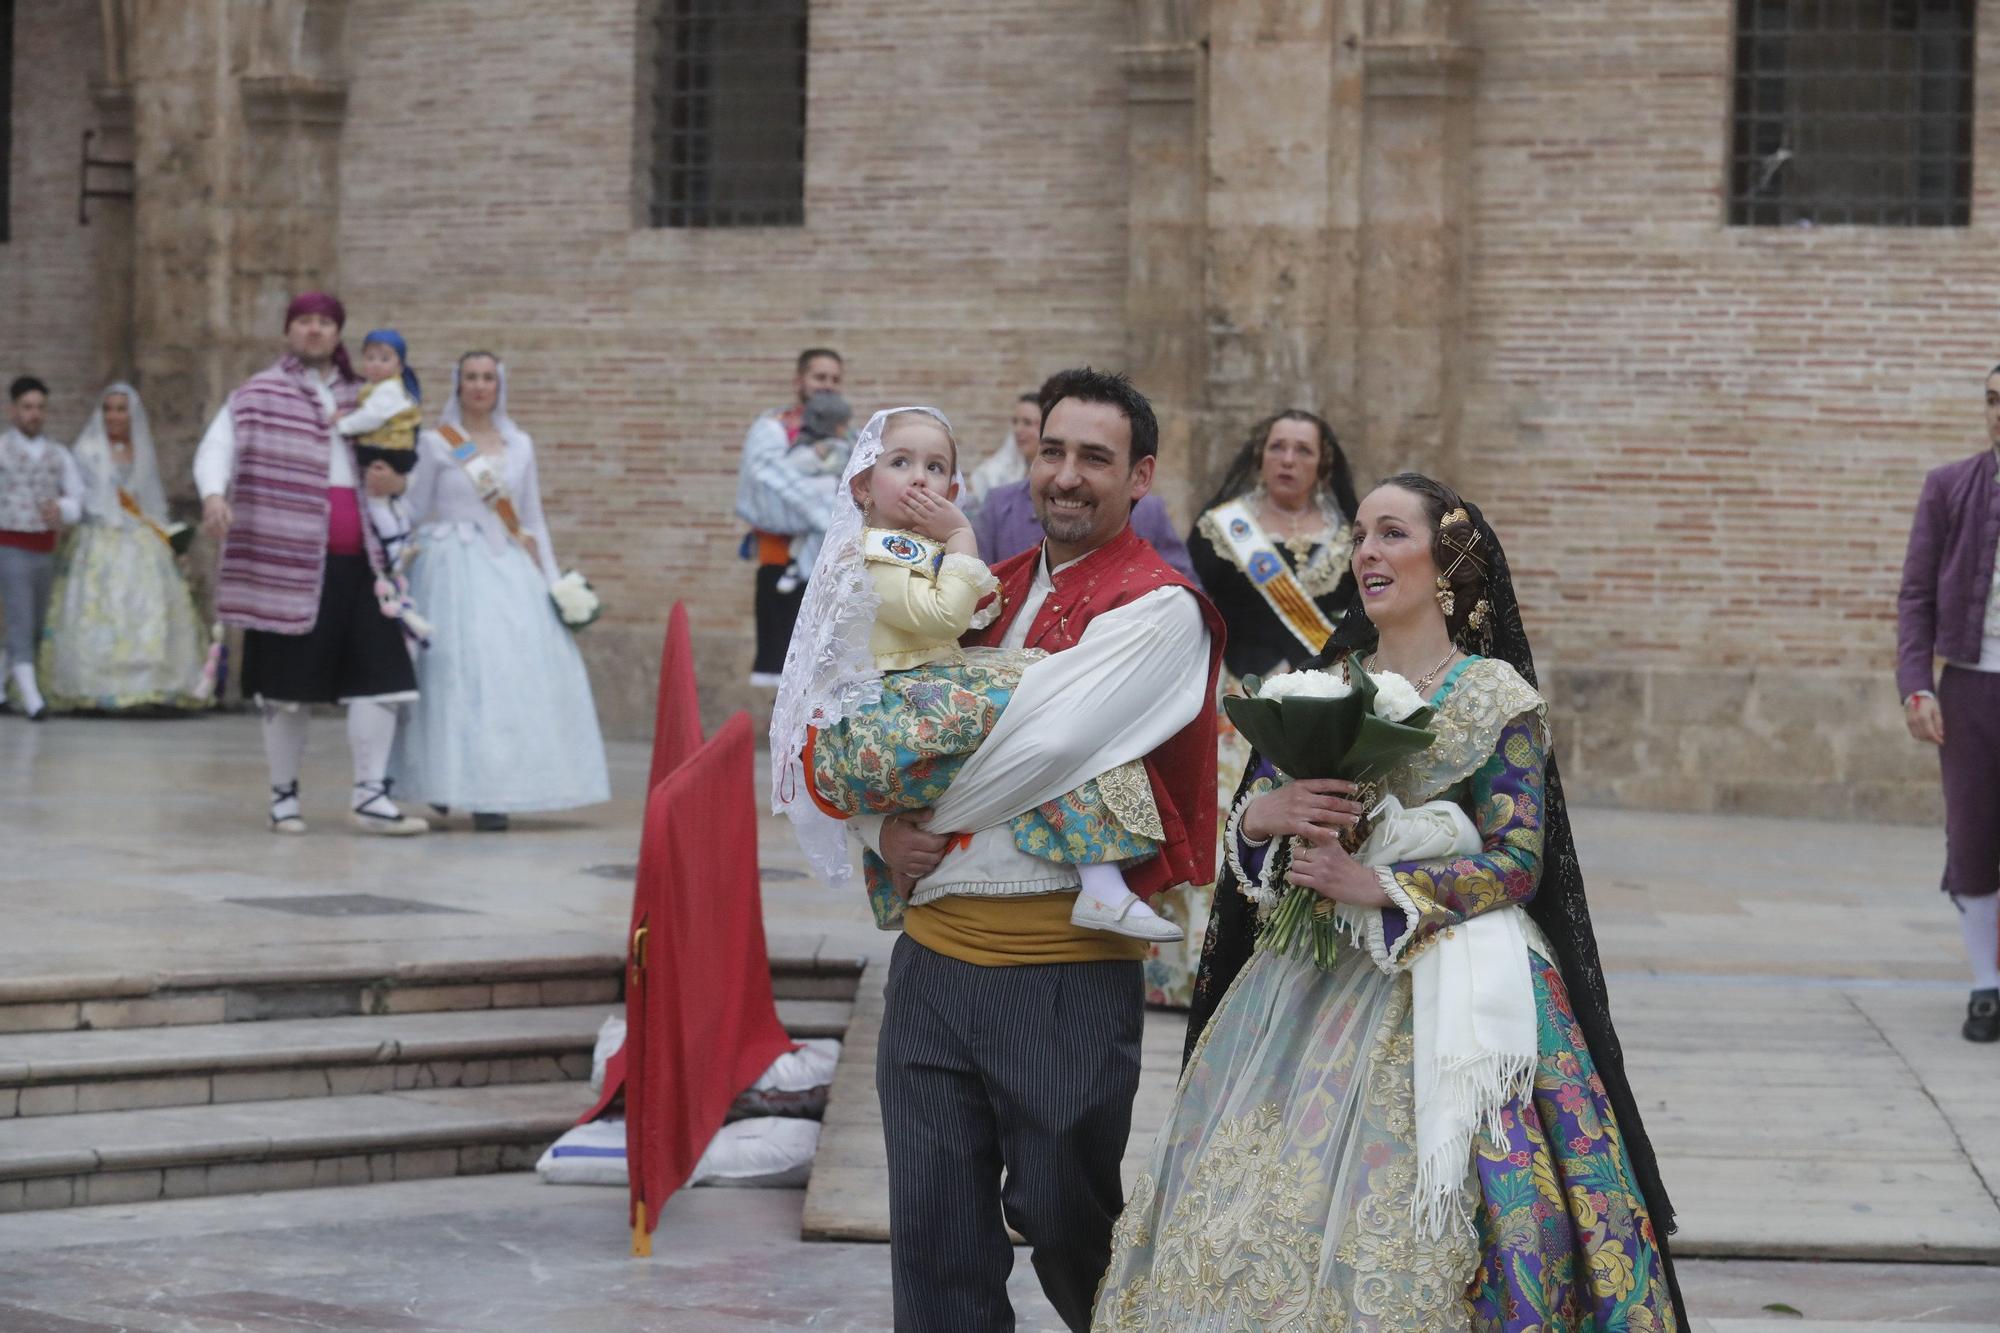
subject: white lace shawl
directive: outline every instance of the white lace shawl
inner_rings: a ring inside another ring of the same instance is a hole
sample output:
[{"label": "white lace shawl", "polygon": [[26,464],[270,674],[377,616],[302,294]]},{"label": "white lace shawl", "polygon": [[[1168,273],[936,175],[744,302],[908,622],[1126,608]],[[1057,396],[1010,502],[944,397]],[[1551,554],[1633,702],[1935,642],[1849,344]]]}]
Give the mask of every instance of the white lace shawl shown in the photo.
[{"label": "white lace shawl", "polygon": [[[85,480],[85,512],[94,520],[121,524],[133,521],[124,512],[116,495],[122,484],[148,519],[164,526],[169,518],[148,417],[139,394],[130,384],[122,381],[107,386],[98,397],[98,404],[71,451]],[[113,460],[104,420],[103,401],[114,393],[126,395],[130,411],[131,466],[123,481]]]},{"label": "white lace shawl", "polygon": [[881,454],[883,426],[893,415],[913,411],[928,414],[951,429],[943,413],[926,405],[879,410],[871,417],[855,445],[837,491],[823,545],[807,585],[788,651],[771,722],[770,743],[774,811],[786,813],[813,869],[832,886],[846,885],[852,874],[845,824],[819,811],[807,789],[802,754],[809,728],[831,726],[881,699],[881,676],[868,645],[880,603],[860,553],[865,520],[853,497],[853,480],[874,465]]}]

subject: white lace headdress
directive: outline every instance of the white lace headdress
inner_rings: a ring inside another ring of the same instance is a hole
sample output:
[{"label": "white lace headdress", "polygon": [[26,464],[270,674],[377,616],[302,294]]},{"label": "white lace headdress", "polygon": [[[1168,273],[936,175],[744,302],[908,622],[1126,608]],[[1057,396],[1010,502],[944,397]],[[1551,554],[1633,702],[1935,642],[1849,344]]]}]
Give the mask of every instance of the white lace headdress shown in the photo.
[{"label": "white lace headdress", "polygon": [[846,884],[852,875],[844,823],[823,813],[811,800],[801,757],[809,729],[833,725],[881,699],[881,675],[868,644],[880,602],[861,555],[864,518],[853,497],[853,480],[874,465],[882,452],[882,432],[889,419],[904,412],[924,412],[951,430],[945,415],[930,406],[909,406],[875,412],[861,432],[836,493],[824,543],[809,579],[786,658],[770,729],[774,810],[787,814],[814,871],[835,886]]},{"label": "white lace headdress", "polygon": [[129,441],[132,455],[131,469],[123,484],[148,520],[164,525],[169,518],[148,416],[137,390],[122,380],[109,385],[99,394],[97,406],[71,450],[85,476],[89,493],[87,511],[95,518],[126,522],[116,495],[121,483],[111,456],[110,443],[104,420],[104,400],[116,393],[127,397],[130,419]]}]

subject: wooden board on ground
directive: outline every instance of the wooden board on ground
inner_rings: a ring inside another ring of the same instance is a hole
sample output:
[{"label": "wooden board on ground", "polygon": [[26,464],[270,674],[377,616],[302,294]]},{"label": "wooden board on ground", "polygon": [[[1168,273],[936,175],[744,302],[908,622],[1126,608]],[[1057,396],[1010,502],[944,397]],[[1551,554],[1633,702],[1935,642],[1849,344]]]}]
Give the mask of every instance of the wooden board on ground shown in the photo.
[{"label": "wooden board on ground", "polygon": [[[1989,1053],[1956,1039],[1953,993],[1932,989],[1880,990],[1748,983],[1715,976],[1698,984],[1622,977],[1614,988],[1617,1017],[1631,1075],[1681,1220],[1675,1250],[1685,1256],[1871,1259],[2000,1263],[2000,1206],[1978,1167],[2000,1162],[2000,1118],[1990,1108],[1993,1073],[1982,1071],[1986,1095],[1974,1095],[1971,1063]],[[885,966],[864,975],[831,1098],[804,1213],[806,1239],[885,1242],[888,1238],[885,1151],[873,1075]],[[1185,1019],[1179,1013],[1147,1013],[1141,1083],[1123,1172],[1128,1189],[1151,1146],[1174,1091]]]}]

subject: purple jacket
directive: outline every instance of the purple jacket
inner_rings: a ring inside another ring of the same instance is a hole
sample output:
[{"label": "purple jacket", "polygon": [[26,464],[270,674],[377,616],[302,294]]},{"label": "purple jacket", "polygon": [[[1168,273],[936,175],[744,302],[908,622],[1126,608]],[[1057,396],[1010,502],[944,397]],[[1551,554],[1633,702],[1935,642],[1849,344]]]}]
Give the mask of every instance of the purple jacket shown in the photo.
[{"label": "purple jacket", "polygon": [[1932,657],[1976,663],[1981,655],[1984,617],[1995,568],[1996,544],[2000,544],[2000,477],[1996,477],[1996,453],[1990,448],[1970,458],[1935,469],[1926,478],[1913,523],[1898,599],[1899,635],[1897,681],[1901,698],[1934,688]]},{"label": "purple jacket", "polygon": [[[1044,534],[1034,513],[1026,480],[990,491],[971,520],[982,561],[991,566],[1042,543]],[[1165,562],[1199,588],[1186,544],[1175,529],[1164,503],[1151,493],[1140,500],[1131,513],[1131,525],[1140,537],[1150,543]]]}]

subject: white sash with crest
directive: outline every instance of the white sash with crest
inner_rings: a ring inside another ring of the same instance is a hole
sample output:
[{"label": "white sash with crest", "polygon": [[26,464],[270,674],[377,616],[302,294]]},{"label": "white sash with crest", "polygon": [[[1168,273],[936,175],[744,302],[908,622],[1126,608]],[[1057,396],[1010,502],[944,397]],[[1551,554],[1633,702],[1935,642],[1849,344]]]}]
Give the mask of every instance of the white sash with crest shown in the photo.
[{"label": "white sash with crest", "polygon": [[[1217,506],[1203,515],[1198,525],[1218,550],[1236,564],[1272,611],[1308,651],[1316,656],[1334,632],[1334,627],[1258,523],[1248,501],[1240,497]],[[1313,564],[1331,566],[1334,586],[1338,586],[1338,572],[1347,558],[1337,528]]]}]

